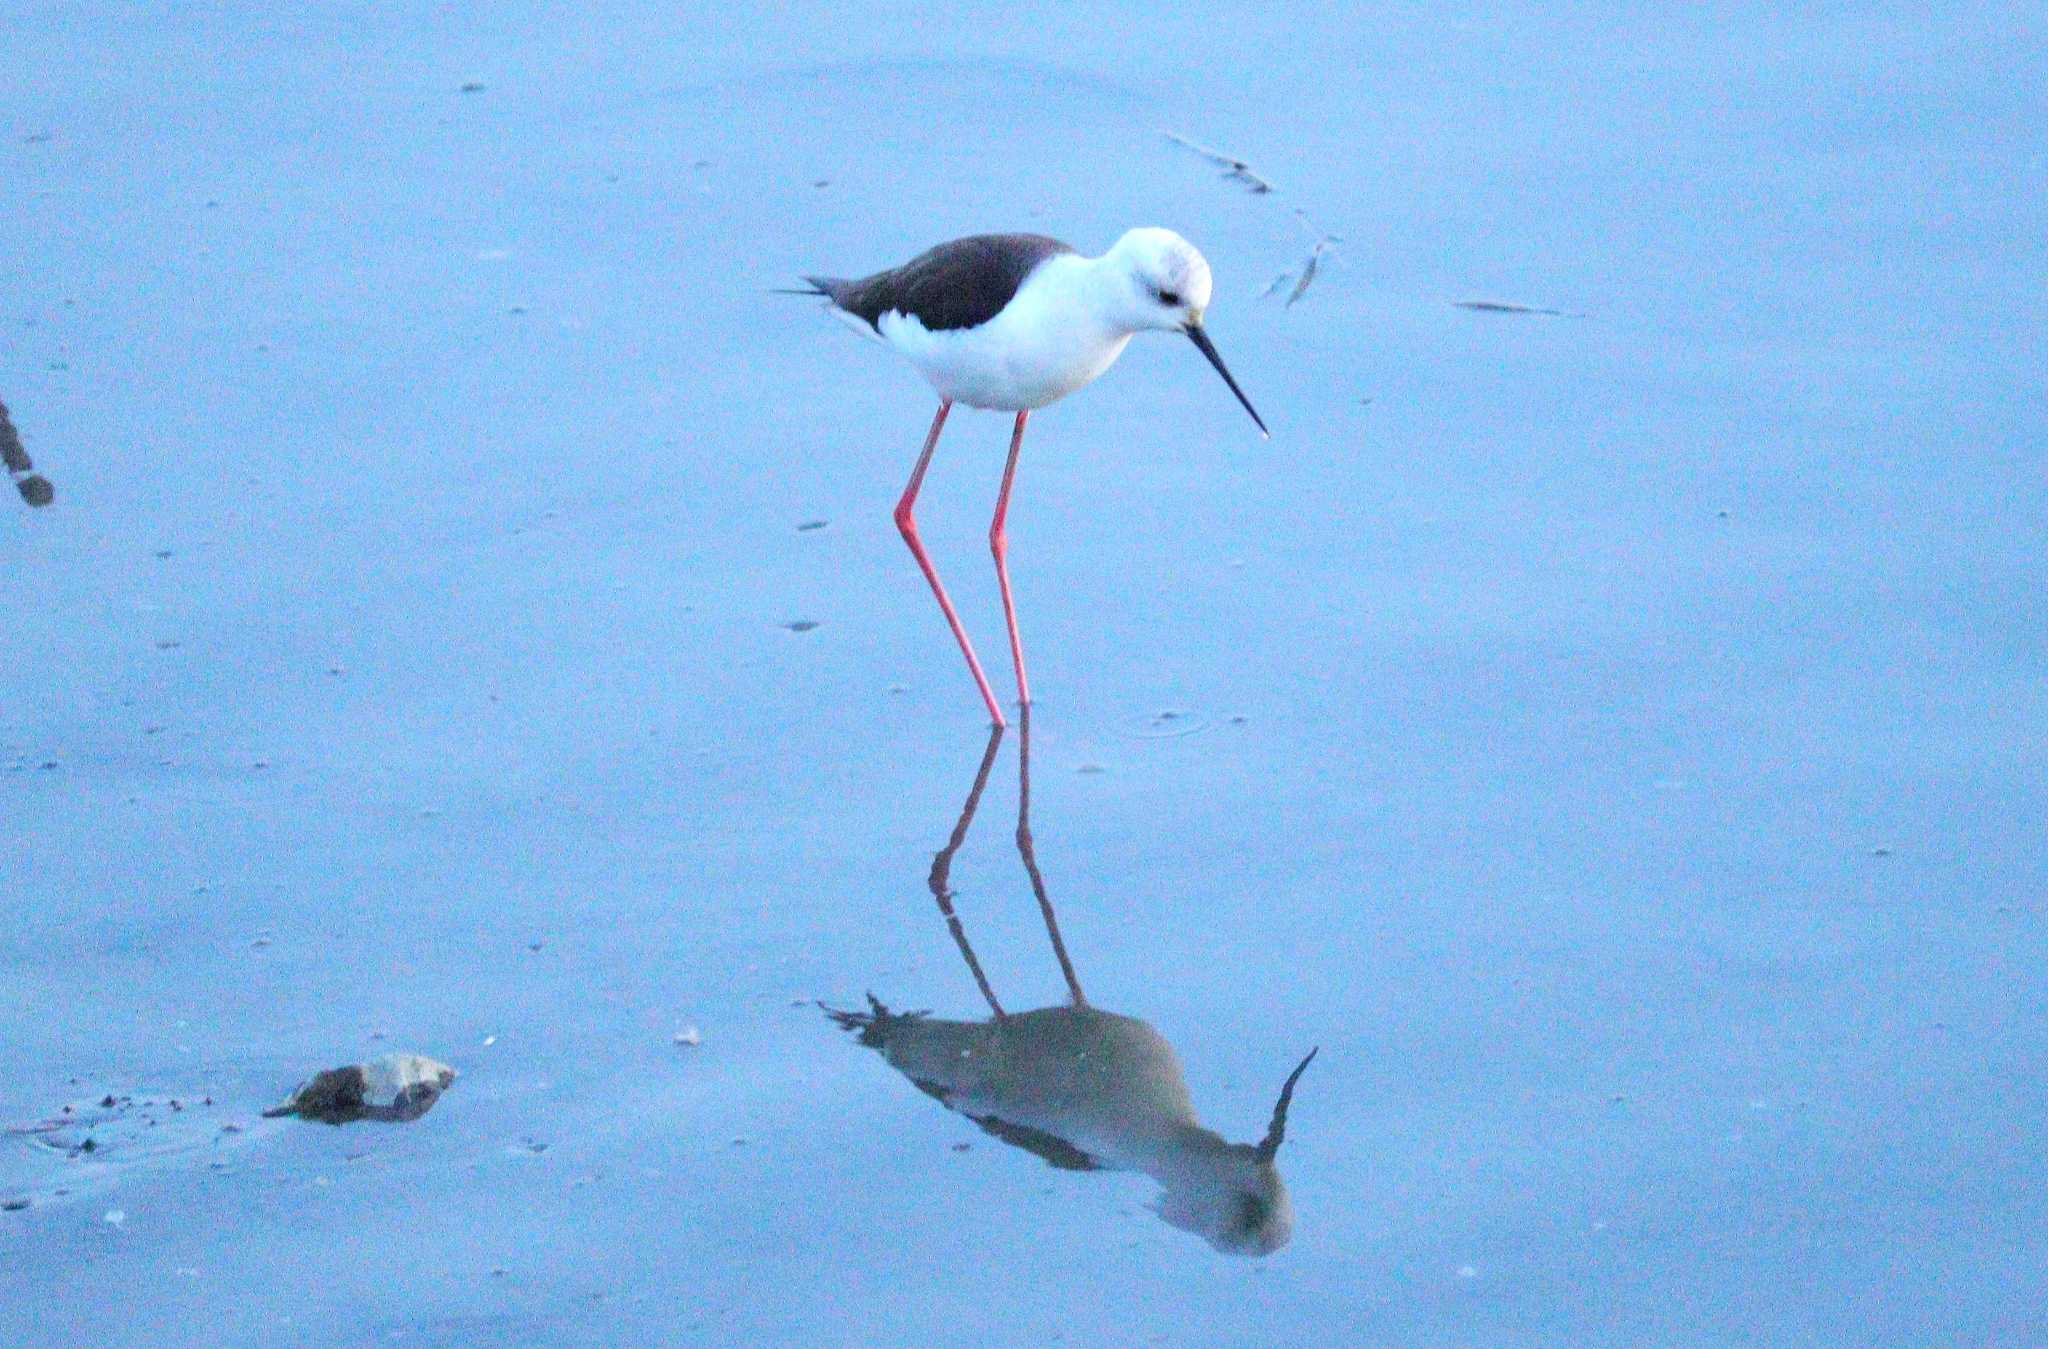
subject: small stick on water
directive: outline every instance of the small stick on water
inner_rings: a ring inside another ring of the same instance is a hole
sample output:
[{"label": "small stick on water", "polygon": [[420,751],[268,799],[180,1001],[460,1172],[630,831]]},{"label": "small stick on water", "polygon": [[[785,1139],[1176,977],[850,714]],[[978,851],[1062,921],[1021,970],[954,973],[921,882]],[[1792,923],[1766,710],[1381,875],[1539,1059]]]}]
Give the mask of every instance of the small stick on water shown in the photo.
[{"label": "small stick on water", "polygon": [[1337,236],[1324,229],[1308,215],[1304,209],[1297,207],[1293,213],[1297,220],[1319,244],[1335,244],[1343,241],[1341,236]]},{"label": "small stick on water", "polygon": [[1171,131],[1164,131],[1164,135],[1177,144],[1225,168],[1224,178],[1243,183],[1252,194],[1267,194],[1274,190],[1272,184],[1254,171],[1246,161],[1202,145]]},{"label": "small stick on water", "polygon": [[1569,317],[1576,316],[1566,311],[1553,308],[1535,307],[1509,302],[1473,299],[1452,302],[1455,307],[1477,312],[1520,315],[1563,316]]},{"label": "small stick on water", "polygon": [[54,498],[54,489],[46,478],[33,472],[33,464],[8,414],[4,403],[0,403],[0,456],[23,499],[32,507],[47,506]]},{"label": "small stick on water", "polygon": [[1322,257],[1327,246],[1327,241],[1319,241],[1307,259],[1299,279],[1286,301],[1284,307],[1291,308],[1303,295],[1317,275]]},{"label": "small stick on water", "polygon": [[[1294,284],[1282,307],[1290,308],[1301,299],[1319,273],[1325,254],[1333,251],[1342,238],[1325,230],[1302,209],[1296,206],[1292,211],[1293,216],[1314,241],[1312,250],[1298,272],[1292,271],[1281,273],[1261,294],[1261,299],[1274,295],[1290,282]],[[1203,145],[1171,131],[1164,131],[1164,135],[1173,142],[1225,168],[1225,178],[1242,182],[1255,194],[1271,194],[1275,190],[1270,182],[1252,170],[1247,161]]]}]

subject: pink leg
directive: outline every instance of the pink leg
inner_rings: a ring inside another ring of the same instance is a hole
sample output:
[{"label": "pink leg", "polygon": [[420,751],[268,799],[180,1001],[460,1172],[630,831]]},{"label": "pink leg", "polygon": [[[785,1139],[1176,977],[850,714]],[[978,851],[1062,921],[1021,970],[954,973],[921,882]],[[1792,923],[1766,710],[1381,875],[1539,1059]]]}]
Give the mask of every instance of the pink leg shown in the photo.
[{"label": "pink leg", "polygon": [[941,431],[951,407],[951,401],[942,401],[910,480],[894,511],[895,522],[937,598],[947,622],[963,653],[995,726],[1002,727],[1006,722],[967,635],[918,536],[913,513],[915,502]]},{"label": "pink leg", "polygon": [[1008,546],[1006,520],[1013,481],[1021,447],[1021,442],[1029,415],[1028,410],[1018,412],[1007,463],[989,535],[991,549],[995,562],[1021,704],[1028,707],[1031,701],[1006,562]]}]

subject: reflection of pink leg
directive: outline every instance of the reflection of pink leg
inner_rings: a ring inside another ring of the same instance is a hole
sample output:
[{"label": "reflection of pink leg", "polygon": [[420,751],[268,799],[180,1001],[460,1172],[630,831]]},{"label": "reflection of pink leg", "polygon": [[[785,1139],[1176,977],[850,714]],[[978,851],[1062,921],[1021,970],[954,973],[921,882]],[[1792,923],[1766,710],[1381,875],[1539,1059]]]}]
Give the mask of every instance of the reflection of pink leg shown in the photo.
[{"label": "reflection of pink leg", "polygon": [[1072,1005],[1085,1008],[1088,1004],[1061,935],[1054,910],[1036,858],[1034,840],[1029,821],[1030,793],[1030,708],[1028,701],[1020,710],[1019,759],[1020,763],[1019,812],[1015,838],[1055,954],[1070,992]]},{"label": "reflection of pink leg", "polygon": [[1010,495],[1029,412],[1021,411],[1017,414],[1012,442],[990,531],[989,540],[995,562],[1021,704],[1028,706],[1031,700],[1006,562],[1008,545],[1006,523]]},{"label": "reflection of pink leg", "polygon": [[989,777],[1005,729],[1000,724],[993,727],[973,784],[946,845],[934,855],[928,878],[928,885],[955,941],[985,999],[998,1020],[1006,1015],[966,936],[963,925],[952,902],[953,891],[950,886],[950,871],[953,859],[963,844]]},{"label": "reflection of pink leg", "polygon": [[996,727],[1005,726],[1005,719],[993,694],[969,639],[943,587],[937,572],[918,536],[913,513],[915,502],[941,431],[951,407],[951,401],[942,401],[912,475],[894,511],[895,522],[937,598],[947,622],[961,649]]}]

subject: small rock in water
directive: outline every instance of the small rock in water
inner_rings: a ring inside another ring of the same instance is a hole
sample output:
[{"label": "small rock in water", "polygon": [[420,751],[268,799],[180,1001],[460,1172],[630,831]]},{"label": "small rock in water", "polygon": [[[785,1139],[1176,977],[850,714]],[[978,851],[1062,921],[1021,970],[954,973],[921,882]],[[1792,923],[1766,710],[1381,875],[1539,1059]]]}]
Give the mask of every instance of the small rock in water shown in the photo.
[{"label": "small rock in water", "polygon": [[9,1212],[15,1212],[25,1210],[30,1207],[31,1201],[28,1197],[17,1197],[0,1201],[0,1211]]},{"label": "small rock in water", "polygon": [[458,1074],[451,1067],[418,1054],[391,1054],[366,1063],[327,1070],[304,1082],[285,1103],[264,1112],[266,1118],[293,1116],[336,1125],[360,1120],[407,1121],[419,1118],[429,1110]]}]

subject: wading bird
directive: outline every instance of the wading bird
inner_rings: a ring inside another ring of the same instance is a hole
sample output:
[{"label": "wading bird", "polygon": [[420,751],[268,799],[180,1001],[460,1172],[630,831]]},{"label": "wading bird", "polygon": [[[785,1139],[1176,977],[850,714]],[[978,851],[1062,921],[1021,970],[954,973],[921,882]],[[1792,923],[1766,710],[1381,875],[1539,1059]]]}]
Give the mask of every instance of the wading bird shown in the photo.
[{"label": "wading bird", "polygon": [[1143,228],[1128,231],[1102,257],[1086,258],[1056,239],[1030,234],[979,235],[940,244],[901,266],[857,280],[806,275],[810,290],[785,292],[825,297],[831,312],[907,357],[933,386],[941,400],[911,477],[894,511],[895,522],[935,595],[996,727],[1006,723],[973,646],[918,535],[913,508],[943,426],[954,403],[1016,413],[1010,449],[989,532],[1022,706],[1030,697],[1007,566],[1006,517],[1023,435],[1030,413],[1075,391],[1104,373],[1138,332],[1182,332],[1202,351],[1265,435],[1266,427],[1226,367],[1202,324],[1212,293],[1211,269],[1199,251],[1172,230]]}]

